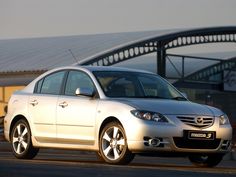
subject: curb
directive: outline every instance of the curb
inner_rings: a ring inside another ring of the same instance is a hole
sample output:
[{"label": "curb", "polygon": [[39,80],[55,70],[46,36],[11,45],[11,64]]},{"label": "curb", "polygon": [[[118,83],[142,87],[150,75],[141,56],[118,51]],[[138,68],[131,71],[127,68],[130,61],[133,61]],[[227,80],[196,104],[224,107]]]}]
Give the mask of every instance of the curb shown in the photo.
[{"label": "curb", "polygon": [[[11,152],[11,144],[9,142],[5,141],[3,142],[0,138],[0,152]],[[235,161],[236,159],[236,153],[235,149],[232,149],[231,151],[224,156],[223,160],[230,161]],[[57,149],[43,148],[42,147],[41,152],[53,153],[57,153],[59,154],[64,152],[63,150]],[[90,154],[95,152],[86,151],[72,150],[65,150],[69,153],[68,154],[75,152],[78,154]]]}]

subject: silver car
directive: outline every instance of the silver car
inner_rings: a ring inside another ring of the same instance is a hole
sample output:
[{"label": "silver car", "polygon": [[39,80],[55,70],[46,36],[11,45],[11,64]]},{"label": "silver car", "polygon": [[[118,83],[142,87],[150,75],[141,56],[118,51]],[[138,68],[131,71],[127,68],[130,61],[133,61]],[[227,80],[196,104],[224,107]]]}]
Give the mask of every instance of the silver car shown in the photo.
[{"label": "silver car", "polygon": [[188,156],[191,162],[196,165],[212,167],[217,165],[231,148],[232,130],[231,126],[227,117],[222,111],[216,108],[191,102],[175,88],[164,79],[150,72],[112,67],[98,67],[88,66],[84,67],[76,66],[72,66],[55,69],[47,72],[37,78],[21,91],[17,91],[12,95],[8,105],[8,112],[4,121],[4,133],[7,140],[11,143],[14,155],[18,158],[23,159],[30,159],[36,156],[39,149],[44,147],[96,151],[100,159],[111,164],[127,164],[133,159],[135,154],[158,156],[169,156],[173,155]]}]

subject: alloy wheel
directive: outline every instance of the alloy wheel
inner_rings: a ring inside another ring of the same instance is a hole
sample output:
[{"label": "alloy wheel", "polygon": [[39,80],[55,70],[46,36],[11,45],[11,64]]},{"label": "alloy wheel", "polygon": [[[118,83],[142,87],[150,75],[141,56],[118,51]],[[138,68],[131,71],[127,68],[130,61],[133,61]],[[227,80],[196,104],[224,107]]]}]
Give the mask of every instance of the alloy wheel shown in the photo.
[{"label": "alloy wheel", "polygon": [[112,127],[111,127],[104,132],[102,139],[102,149],[103,153],[107,158],[111,160],[115,160],[119,159],[122,154],[123,151],[125,147],[125,140],[123,132],[118,128],[119,127],[114,126]]},{"label": "alloy wheel", "polygon": [[27,149],[29,145],[30,142],[29,137],[29,131],[25,124],[21,123],[19,124],[15,127],[15,128],[13,132],[12,143],[13,143],[13,147],[14,151],[18,154],[20,154],[24,153]]}]

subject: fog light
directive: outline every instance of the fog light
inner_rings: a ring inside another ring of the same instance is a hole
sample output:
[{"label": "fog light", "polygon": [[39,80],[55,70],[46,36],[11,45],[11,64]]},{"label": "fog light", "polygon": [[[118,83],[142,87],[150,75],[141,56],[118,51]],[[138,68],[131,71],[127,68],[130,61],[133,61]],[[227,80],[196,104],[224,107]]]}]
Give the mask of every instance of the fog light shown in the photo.
[{"label": "fog light", "polygon": [[152,146],[159,146],[160,144],[160,140],[158,139],[153,138],[155,139],[149,139],[149,145]]},{"label": "fog light", "polygon": [[219,117],[220,126],[221,125],[229,124],[229,120],[226,114],[222,115]]}]

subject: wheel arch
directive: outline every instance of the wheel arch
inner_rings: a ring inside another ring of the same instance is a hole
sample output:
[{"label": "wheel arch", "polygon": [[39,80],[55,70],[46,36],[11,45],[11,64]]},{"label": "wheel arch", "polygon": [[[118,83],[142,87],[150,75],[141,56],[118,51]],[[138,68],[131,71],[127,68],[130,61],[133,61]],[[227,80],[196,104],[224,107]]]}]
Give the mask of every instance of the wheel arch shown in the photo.
[{"label": "wheel arch", "polygon": [[9,134],[10,140],[11,142],[11,133],[14,126],[19,120],[25,120],[28,124],[29,126],[29,123],[25,116],[24,116],[20,114],[21,115],[16,115],[11,122]]},{"label": "wheel arch", "polygon": [[120,120],[117,118],[113,116],[109,116],[111,117],[106,117],[108,118],[104,119],[99,129],[99,131],[98,138],[99,138],[103,129],[108,123],[115,122],[119,123],[123,128],[124,128]]}]

